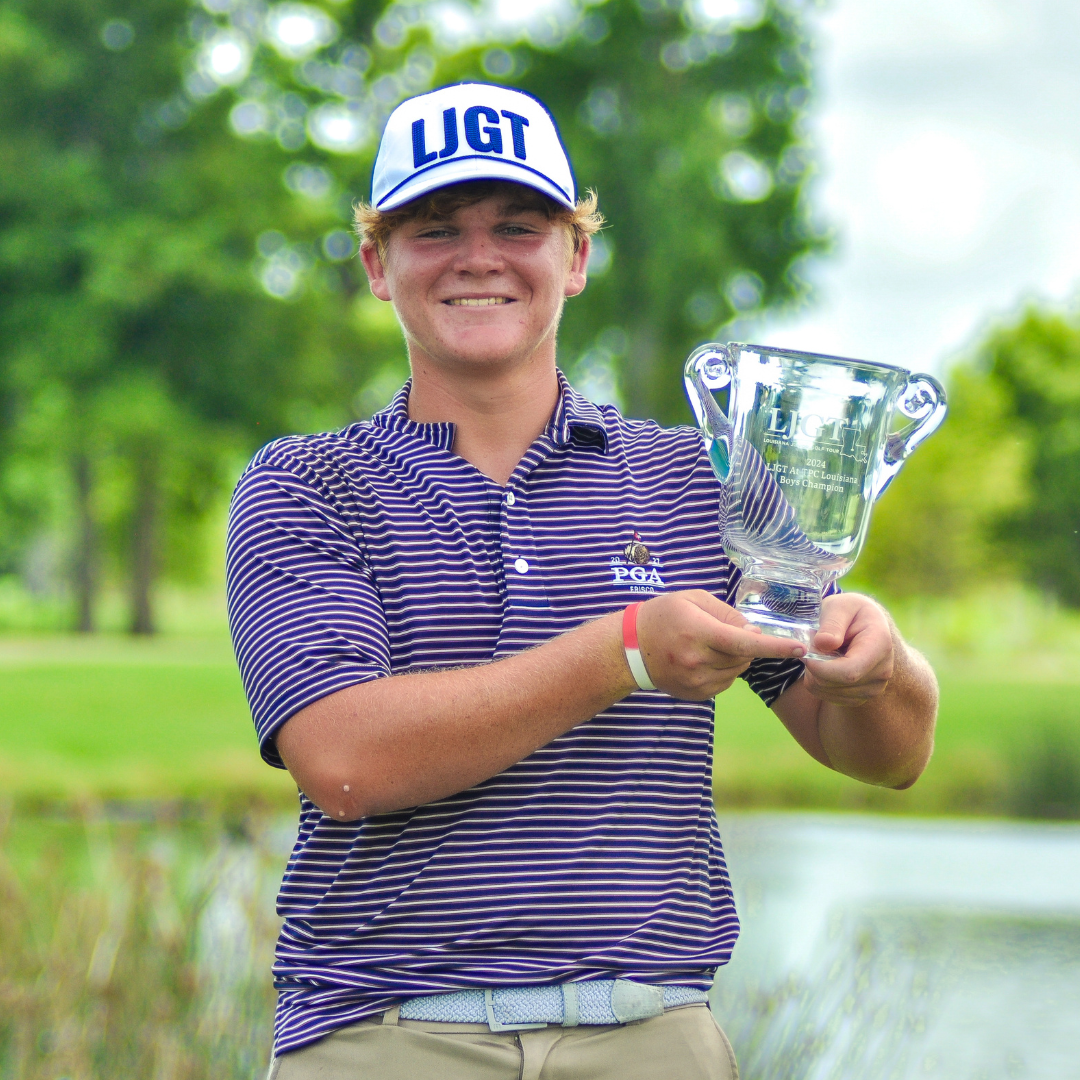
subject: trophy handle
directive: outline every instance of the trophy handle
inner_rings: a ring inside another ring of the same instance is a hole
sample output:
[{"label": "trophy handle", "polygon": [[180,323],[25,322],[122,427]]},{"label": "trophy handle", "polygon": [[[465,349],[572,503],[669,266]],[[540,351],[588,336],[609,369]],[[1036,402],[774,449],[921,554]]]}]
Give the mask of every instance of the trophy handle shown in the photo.
[{"label": "trophy handle", "polygon": [[910,375],[898,395],[896,407],[901,414],[909,418],[909,422],[887,436],[881,463],[874,478],[873,497],[874,501],[883,493],[914,449],[940,426],[947,412],[946,393],[940,382],[928,374],[919,373]]},{"label": "trophy handle", "polygon": [[728,410],[732,408],[732,394],[734,390],[734,361],[728,346],[716,343],[711,343],[700,347],[691,354],[684,367],[684,381],[686,392],[707,445],[708,455],[721,482],[726,482],[730,469],[731,447],[731,423],[712,395],[713,390],[728,388]]},{"label": "trophy handle", "polygon": [[699,425],[707,435],[715,436],[726,433],[730,427],[730,422],[713,397],[711,391],[733,386],[734,362],[727,346],[715,342],[699,347],[689,356],[684,367],[684,381],[687,394]]}]

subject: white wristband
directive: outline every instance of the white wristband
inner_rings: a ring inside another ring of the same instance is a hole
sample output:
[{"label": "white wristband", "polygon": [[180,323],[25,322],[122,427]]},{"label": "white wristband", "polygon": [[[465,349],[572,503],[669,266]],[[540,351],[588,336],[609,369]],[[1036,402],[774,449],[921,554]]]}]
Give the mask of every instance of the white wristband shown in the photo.
[{"label": "white wristband", "polygon": [[625,609],[623,619],[623,641],[625,654],[629,668],[639,688],[645,690],[656,690],[655,685],[650,678],[639,648],[637,634],[637,613],[642,603],[638,602],[630,605]]}]

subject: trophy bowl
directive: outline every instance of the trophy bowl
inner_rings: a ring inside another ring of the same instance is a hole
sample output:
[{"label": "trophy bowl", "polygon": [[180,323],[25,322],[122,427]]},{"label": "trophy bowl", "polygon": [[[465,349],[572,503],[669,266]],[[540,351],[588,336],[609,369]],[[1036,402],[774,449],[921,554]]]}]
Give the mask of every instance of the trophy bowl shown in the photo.
[{"label": "trophy bowl", "polygon": [[822,596],[833,582],[851,569],[863,545],[872,507],[914,449],[940,425],[946,414],[945,390],[934,377],[879,363],[738,343],[702,345],[689,356],[684,369],[685,386],[713,468],[721,484],[720,527],[724,551],[741,572],[735,608],[767,634],[800,640],[814,658],[829,659],[811,648],[819,623]]}]

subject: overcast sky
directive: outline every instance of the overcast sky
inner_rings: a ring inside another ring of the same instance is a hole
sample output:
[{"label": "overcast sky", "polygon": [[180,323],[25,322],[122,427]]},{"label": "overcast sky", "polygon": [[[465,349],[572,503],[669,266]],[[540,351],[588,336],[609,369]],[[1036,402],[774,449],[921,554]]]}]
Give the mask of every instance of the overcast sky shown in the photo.
[{"label": "overcast sky", "polygon": [[997,316],[1010,314],[1029,296],[1064,304],[1076,294],[1080,273],[1080,2],[1067,0],[834,0],[815,20],[818,27],[818,102],[813,126],[823,170],[818,201],[838,232],[838,246],[821,271],[817,300],[811,309],[786,322],[771,322],[753,329],[757,342],[853,356],[937,372]]}]

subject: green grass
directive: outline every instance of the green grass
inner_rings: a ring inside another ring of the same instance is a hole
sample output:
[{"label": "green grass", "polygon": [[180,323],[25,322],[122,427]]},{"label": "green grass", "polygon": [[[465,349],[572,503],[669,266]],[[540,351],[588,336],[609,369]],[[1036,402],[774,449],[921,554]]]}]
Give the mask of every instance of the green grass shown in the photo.
[{"label": "green grass", "polygon": [[0,640],[0,789],[23,798],[72,801],[88,798],[198,798],[225,793],[278,801],[296,797],[289,776],[264,764],[259,757],[255,736],[228,639],[220,636],[133,641],[119,637],[86,638],[47,637]]},{"label": "green grass", "polygon": [[[840,776],[811,761],[741,681],[717,701],[716,801],[734,807],[805,807],[927,813],[1022,814],[1043,817],[1080,817],[1080,624],[1019,593],[1008,602],[920,603],[900,612],[902,625],[922,644],[938,668],[942,691],[935,756],[921,781],[906,793],[875,789]],[[289,776],[262,763],[228,639],[220,632],[136,641],[120,635],[0,637],[0,790],[24,802],[78,802],[92,799],[210,800],[292,806],[296,793]]]},{"label": "green grass", "polygon": [[928,813],[1022,814],[1039,817],[1080,817],[1080,682],[1005,681],[946,671],[940,675],[941,697],[934,756],[924,775],[912,789],[900,792],[869,787],[820,767],[799,748],[778,721],[741,681],[718,700],[714,775],[718,804],[740,807],[806,807]]},{"label": "green grass", "polygon": [[959,600],[923,598],[887,603],[905,636],[927,655],[939,676],[941,695],[934,756],[920,781],[904,793],[872,788],[823,769],[806,756],[741,681],[718,700],[715,781],[717,803],[735,807],[795,807],[894,811],[912,813],[1018,815],[1046,818],[1080,818],[1080,615],[1056,608],[1049,600],[1014,585],[1007,584]]}]

